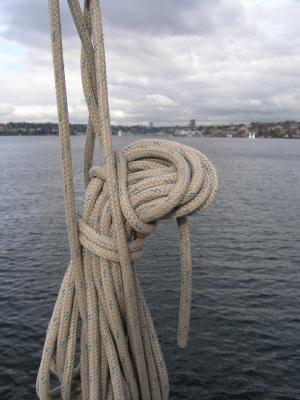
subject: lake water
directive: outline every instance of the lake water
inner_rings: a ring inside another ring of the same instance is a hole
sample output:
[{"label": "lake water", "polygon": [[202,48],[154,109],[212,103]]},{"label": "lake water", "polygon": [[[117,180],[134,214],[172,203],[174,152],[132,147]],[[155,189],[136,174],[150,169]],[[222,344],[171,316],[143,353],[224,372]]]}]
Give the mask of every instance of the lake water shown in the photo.
[{"label": "lake water", "polygon": [[[155,238],[148,237],[144,255],[136,267],[155,322],[170,375],[171,399],[219,400],[300,399],[300,141],[293,140],[201,139],[185,138],[180,140],[201,150],[213,161],[219,173],[220,187],[216,201],[203,215],[191,217],[193,264],[193,295],[191,329],[188,348],[182,350],[176,347],[176,336],[179,295],[179,255],[175,220],[160,222]],[[57,137],[0,137],[0,400],[35,399],[35,381],[47,325],[62,277],[69,259],[60,171],[60,157]],[[75,169],[75,183],[77,190],[77,204],[80,205],[83,192],[82,162],[84,137],[73,137],[72,141]],[[115,138],[116,147],[120,148],[137,138],[131,137]]]}]

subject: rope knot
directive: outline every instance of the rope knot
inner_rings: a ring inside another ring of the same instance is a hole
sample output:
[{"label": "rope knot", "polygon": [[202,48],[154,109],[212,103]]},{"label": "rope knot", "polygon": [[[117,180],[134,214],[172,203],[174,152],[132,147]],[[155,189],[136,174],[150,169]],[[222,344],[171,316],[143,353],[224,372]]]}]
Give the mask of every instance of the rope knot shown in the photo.
[{"label": "rope knot", "polygon": [[153,229],[153,224],[159,220],[173,217],[180,218],[204,210],[213,200],[217,186],[217,176],[213,166],[206,156],[189,146],[165,140],[145,140],[135,142],[127,147],[118,156],[118,180],[120,203],[124,217],[131,227],[142,234],[149,234]]},{"label": "rope knot", "polygon": [[[180,239],[181,257],[181,297],[177,341],[182,348],[186,345],[188,336],[191,298],[191,253],[188,226],[186,216],[204,210],[212,202],[217,186],[217,177],[214,167],[206,157],[197,150],[189,146],[165,140],[147,140],[135,141],[120,152],[115,163],[117,183],[116,188],[126,234],[128,253],[133,264],[141,257],[145,237],[151,233],[159,220],[173,217],[177,219]],[[107,170],[105,166],[93,166],[89,172],[90,182],[87,187],[82,215],[78,220],[79,240],[85,250],[107,261],[122,264],[122,249],[118,246],[117,235],[117,227],[113,222],[113,216]]]},{"label": "rope knot", "polygon": [[[115,241],[112,237],[102,234],[98,230],[98,232],[92,227],[88,224],[80,217],[78,217],[78,221],[79,239],[82,246],[87,250],[93,254],[106,260],[116,262],[120,262],[120,258],[118,252],[117,245]],[[136,238],[128,243],[129,251],[131,256],[131,260],[134,264],[142,254],[142,247],[145,241],[141,238]]]}]

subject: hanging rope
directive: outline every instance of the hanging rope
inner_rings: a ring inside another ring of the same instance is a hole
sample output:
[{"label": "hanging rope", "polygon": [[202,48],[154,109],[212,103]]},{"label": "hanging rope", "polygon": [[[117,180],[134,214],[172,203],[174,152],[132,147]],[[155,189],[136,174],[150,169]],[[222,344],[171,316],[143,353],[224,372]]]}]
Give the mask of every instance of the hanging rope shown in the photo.
[{"label": "hanging rope", "polygon": [[[176,218],[179,230],[181,258],[181,293],[177,341],[179,346],[184,347],[187,341],[189,327],[191,296],[191,253],[187,215],[201,212],[212,203],[217,187],[217,177],[214,167],[204,155],[191,147],[164,140],[140,140],[123,149],[118,156],[113,150],[108,101],[104,45],[100,9],[98,0],[85,0],[83,13],[77,0],[67,0],[82,43],[81,66],[83,89],[89,112],[84,167],[86,190],[82,214],[77,218],[75,207],[69,122],[65,81],[59,6],[59,0],[49,0],[49,7],[53,60],[55,77],[66,213],[71,259],[63,280],[48,328],[37,380],[37,393],[40,399],[44,400],[59,396],[64,399],[80,398],[84,400],[124,400],[152,400],[169,399],[169,386],[167,372],[151,316],[135,273],[133,265],[141,255],[145,237],[151,233],[160,219]],[[92,166],[95,135],[99,141],[104,155],[105,166]],[[50,382],[51,371],[58,379],[60,387],[52,388]]]}]

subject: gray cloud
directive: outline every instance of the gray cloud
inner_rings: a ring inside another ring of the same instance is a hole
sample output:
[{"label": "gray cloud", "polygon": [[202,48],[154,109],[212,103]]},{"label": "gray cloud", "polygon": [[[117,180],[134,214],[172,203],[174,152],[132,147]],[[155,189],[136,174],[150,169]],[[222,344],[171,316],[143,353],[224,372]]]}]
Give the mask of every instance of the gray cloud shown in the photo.
[{"label": "gray cloud", "polygon": [[[48,28],[49,24],[48,22],[47,1],[43,0],[33,0],[27,1],[25,0],[3,1],[0,7],[1,13],[0,22],[6,29],[2,29],[1,36],[6,39],[18,42],[19,43],[34,47],[48,45],[49,39]],[[65,35],[75,35],[75,30],[71,20],[69,11],[65,1],[61,1],[61,14],[64,21],[63,27]]]},{"label": "gray cloud", "polygon": [[[103,0],[103,10],[107,55],[110,102],[112,121],[116,123],[145,123],[150,120],[159,123],[184,123],[192,117],[203,123],[220,122],[235,122],[257,120],[274,120],[288,118],[297,118],[300,105],[300,56],[299,29],[300,6],[298,2],[290,0],[186,0],[147,1],[143,0]],[[48,29],[47,2],[43,0],[18,0],[0,5],[0,54],[1,58],[0,75],[0,119],[5,120],[56,120],[56,113]],[[86,121],[87,115],[81,88],[79,69],[79,44],[66,2],[61,1],[64,32],[65,58],[71,119],[75,121]]]},{"label": "gray cloud", "polygon": [[169,34],[173,35],[190,34],[206,34],[213,31],[215,27],[214,13],[220,4],[220,0],[164,0],[166,1],[156,0],[150,1],[130,0],[124,1],[118,0],[115,2],[106,2],[104,5],[104,12],[105,20],[110,24],[114,26],[132,31],[136,30],[143,33],[147,32],[153,34]]},{"label": "gray cloud", "polygon": [[[114,27],[132,32],[149,33],[155,35],[187,35],[191,34],[204,35],[211,34],[220,26],[227,22],[234,23],[241,17],[242,3],[234,0],[224,6],[221,0],[166,0],[162,1],[158,0],[146,1],[134,0],[103,1],[103,18],[107,27]],[[2,21],[6,26],[6,30],[2,32],[2,36],[23,43],[34,45],[44,44],[44,40],[48,35],[48,25],[47,2],[43,0],[32,0],[28,3],[24,0],[3,3],[1,7]],[[63,22],[64,35],[71,36],[76,34],[66,1],[61,1],[61,11]]]}]

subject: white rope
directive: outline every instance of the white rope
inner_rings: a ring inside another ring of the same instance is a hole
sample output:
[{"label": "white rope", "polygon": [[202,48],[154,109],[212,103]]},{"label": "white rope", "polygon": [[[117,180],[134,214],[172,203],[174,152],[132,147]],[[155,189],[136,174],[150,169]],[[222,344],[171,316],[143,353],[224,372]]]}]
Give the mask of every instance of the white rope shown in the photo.
[{"label": "white rope", "polygon": [[[60,136],[66,213],[71,260],[63,280],[48,328],[37,381],[37,394],[41,400],[59,397],[64,399],[141,400],[168,399],[169,391],[168,376],[151,316],[132,265],[142,254],[144,239],[154,230],[158,220],[173,217],[177,219],[179,231],[181,256],[181,294],[177,342],[183,348],[187,342],[190,314],[191,292],[191,253],[187,215],[203,211],[213,200],[217,187],[217,177],[214,167],[204,155],[191,147],[164,140],[140,140],[123,149],[117,157],[113,150],[108,101],[104,47],[100,8],[98,0],[85,0],[83,13],[77,0],[68,0],[72,15],[82,43],[81,64],[83,88],[89,112],[84,167],[86,190],[82,214],[78,219],[75,210],[69,123],[65,82],[60,19],[58,0],[49,0],[49,10]],[[100,142],[106,164],[101,167],[92,167],[95,135]],[[50,377],[51,371],[58,379],[60,387],[51,390]],[[79,363],[76,354],[80,354]]]}]

